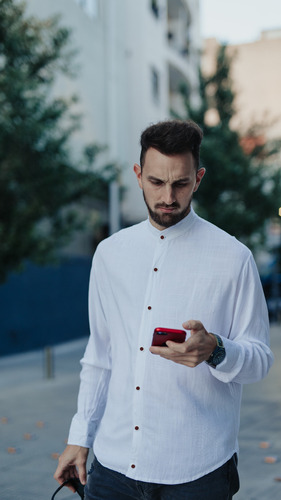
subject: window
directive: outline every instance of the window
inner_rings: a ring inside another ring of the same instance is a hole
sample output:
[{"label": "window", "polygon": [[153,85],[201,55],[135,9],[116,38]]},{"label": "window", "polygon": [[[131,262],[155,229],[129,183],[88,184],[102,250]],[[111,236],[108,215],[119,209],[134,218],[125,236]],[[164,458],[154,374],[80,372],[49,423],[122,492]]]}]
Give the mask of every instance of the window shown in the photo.
[{"label": "window", "polygon": [[155,17],[158,18],[159,16],[159,7],[158,0],[151,0],[151,9]]},{"label": "window", "polygon": [[88,16],[92,18],[96,18],[98,15],[98,1],[100,0],[75,0],[77,4],[81,7]]},{"label": "window", "polygon": [[170,46],[172,48],[185,57],[189,56],[190,46],[190,33],[189,29],[192,21],[191,16],[190,10],[187,3],[182,0],[168,0],[168,7],[167,11],[168,19],[167,18],[168,24],[167,38]]},{"label": "window", "polygon": [[159,73],[155,67],[152,67],[151,70],[151,77],[152,95],[153,99],[155,102],[159,102],[160,94],[160,84]]}]

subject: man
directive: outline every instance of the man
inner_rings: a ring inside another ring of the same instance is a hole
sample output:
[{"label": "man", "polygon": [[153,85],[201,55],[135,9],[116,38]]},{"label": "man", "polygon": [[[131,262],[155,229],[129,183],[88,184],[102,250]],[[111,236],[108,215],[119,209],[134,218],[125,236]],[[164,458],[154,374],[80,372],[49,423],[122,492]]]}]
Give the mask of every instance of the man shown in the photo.
[{"label": "man", "polygon": [[[272,362],[272,354],[269,348],[269,330],[267,310],[257,270],[250,251],[234,238],[196,215],[191,207],[193,193],[198,189],[205,172],[199,165],[199,151],[202,138],[202,130],[194,122],[166,121],[151,126],[142,133],[140,165],[135,164],[134,170],[149,213],[148,220],[119,232],[102,242],[95,253],[90,281],[89,308],[91,335],[83,358],[77,412],[72,421],[67,448],[61,456],[55,477],[60,483],[72,476],[79,477],[82,483],[86,484],[86,462],[89,448],[93,446],[95,458],[85,490],[86,499],[229,500],[239,488],[236,460],[238,449],[237,440],[242,384],[258,381],[267,374]],[[167,340],[167,346],[151,347],[152,334],[156,327],[183,328],[187,331],[186,341],[182,344]]]}]

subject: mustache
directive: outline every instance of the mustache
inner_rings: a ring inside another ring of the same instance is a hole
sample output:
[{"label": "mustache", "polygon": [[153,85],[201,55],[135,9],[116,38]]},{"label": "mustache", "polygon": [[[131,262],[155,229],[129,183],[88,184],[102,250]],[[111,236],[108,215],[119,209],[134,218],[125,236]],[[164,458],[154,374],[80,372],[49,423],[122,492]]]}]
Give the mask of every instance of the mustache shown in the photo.
[{"label": "mustache", "polygon": [[155,208],[179,208],[179,204],[177,202],[173,202],[173,203],[168,205],[164,203],[159,203],[155,205]]}]

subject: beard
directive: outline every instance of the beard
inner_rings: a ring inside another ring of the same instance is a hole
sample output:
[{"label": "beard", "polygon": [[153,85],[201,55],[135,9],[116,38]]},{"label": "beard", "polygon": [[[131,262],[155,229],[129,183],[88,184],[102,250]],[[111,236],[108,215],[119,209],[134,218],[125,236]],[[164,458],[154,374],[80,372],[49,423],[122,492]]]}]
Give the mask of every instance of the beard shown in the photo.
[{"label": "beard", "polygon": [[[179,212],[171,213],[167,213],[157,212],[151,208],[146,199],[145,195],[143,190],[143,197],[149,213],[150,218],[158,225],[163,227],[168,228],[176,224],[186,217],[187,214],[189,213],[192,199],[190,199],[188,205],[184,209]],[[176,208],[174,209],[180,208],[178,203],[175,202],[170,205],[166,205],[165,203],[160,203],[154,206],[155,209],[163,207],[168,208]]]}]

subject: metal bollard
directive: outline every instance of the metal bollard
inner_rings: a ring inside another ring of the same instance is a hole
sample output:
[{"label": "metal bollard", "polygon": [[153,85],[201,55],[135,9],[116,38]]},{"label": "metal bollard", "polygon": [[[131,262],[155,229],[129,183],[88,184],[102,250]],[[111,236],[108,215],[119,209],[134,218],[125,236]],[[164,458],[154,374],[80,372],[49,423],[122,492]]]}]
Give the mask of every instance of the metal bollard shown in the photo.
[{"label": "metal bollard", "polygon": [[46,346],[44,349],[44,358],[45,378],[50,379],[54,378],[54,359],[53,348],[49,346]]}]

